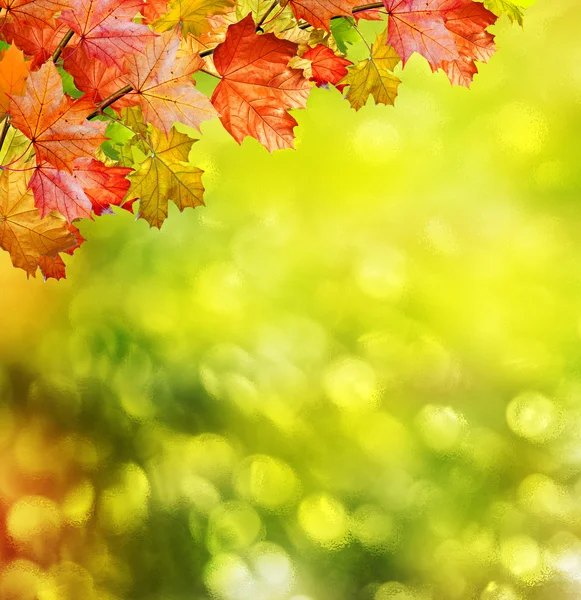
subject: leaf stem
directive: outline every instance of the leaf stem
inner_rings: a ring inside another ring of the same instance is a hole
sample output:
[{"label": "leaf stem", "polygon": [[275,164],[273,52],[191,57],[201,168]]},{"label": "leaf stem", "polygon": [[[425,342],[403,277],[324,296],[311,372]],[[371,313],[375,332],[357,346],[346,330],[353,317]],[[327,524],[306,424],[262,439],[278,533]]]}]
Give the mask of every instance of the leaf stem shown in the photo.
[{"label": "leaf stem", "polygon": [[127,85],[122,88],[104,100],[99,106],[99,108],[88,116],[87,119],[88,120],[92,119],[102,114],[104,110],[122,97],[127,94],[133,90],[132,86]]},{"label": "leaf stem", "polygon": [[52,56],[52,61],[56,63],[60,56],[62,51],[71,39],[75,33],[71,28],[64,36],[59,43]]},{"label": "leaf stem", "polygon": [[274,0],[273,2],[264,14],[259,21],[256,26],[256,30],[257,34],[259,32],[263,33],[264,31],[262,28],[262,26],[266,20],[279,3],[278,0]]}]

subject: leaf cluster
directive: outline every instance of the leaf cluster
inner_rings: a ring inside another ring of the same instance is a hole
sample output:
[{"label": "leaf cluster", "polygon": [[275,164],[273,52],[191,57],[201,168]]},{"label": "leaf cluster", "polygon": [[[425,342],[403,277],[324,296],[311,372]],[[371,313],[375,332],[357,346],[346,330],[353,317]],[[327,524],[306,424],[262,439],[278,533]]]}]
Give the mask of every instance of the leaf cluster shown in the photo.
[{"label": "leaf cluster", "polygon": [[[203,205],[202,171],[188,160],[194,138],[175,129],[177,122],[199,133],[202,122],[216,117],[238,143],[251,136],[270,151],[292,147],[297,123],[290,110],[304,109],[313,86],[338,90],[356,111],[370,100],[392,106],[398,93],[400,70],[415,52],[425,57],[433,71],[442,69],[453,84],[469,86],[477,72],[477,62],[487,62],[496,50],[490,28],[502,13],[522,25],[523,11],[509,0],[389,0],[363,5],[360,0],[0,0],[0,37],[4,46],[0,59],[0,247],[9,252],[14,265],[34,276],[39,269],[46,279],[65,277],[64,253],[72,254],[84,241],[77,229],[78,221],[113,212],[113,207],[125,208],[158,229],[167,217],[170,199],[181,209]],[[358,27],[360,19],[382,22],[384,29],[370,46]],[[196,86],[201,72],[216,79],[217,84],[209,97]],[[348,57],[357,46],[366,48],[367,58],[354,62]]]}]

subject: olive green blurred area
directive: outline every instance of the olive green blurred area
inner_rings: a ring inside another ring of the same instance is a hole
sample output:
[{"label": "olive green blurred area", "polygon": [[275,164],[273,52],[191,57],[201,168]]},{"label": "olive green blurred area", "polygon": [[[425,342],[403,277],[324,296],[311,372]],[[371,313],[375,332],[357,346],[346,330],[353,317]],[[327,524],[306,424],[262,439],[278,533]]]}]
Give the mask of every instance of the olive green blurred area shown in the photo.
[{"label": "olive green blurred area", "polygon": [[577,0],[540,0],[527,10],[524,29],[501,19],[495,28],[499,52],[476,78],[472,90],[453,88],[416,56],[405,68],[396,108],[370,105],[355,114],[337,91],[313,90],[307,111],[297,112],[297,150],[269,154],[250,139],[240,147],[214,122],[206,124],[191,157],[205,172],[206,208],[171,213],[160,233],[128,214],[100,217],[82,228],[88,241],[69,263],[67,281],[41,283],[12,268],[8,254],[0,255],[0,596],[1,600],[574,600],[581,597],[581,89],[580,5]]}]

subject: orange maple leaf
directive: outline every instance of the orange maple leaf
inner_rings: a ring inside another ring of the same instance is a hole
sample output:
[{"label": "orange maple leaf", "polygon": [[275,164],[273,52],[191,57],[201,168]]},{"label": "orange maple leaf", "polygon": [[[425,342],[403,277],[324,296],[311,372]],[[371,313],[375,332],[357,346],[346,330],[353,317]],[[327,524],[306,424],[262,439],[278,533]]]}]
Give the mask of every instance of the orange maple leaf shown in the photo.
[{"label": "orange maple leaf", "polygon": [[[38,264],[39,268],[45,280],[52,278],[59,280],[66,277],[66,266],[60,254],[55,255],[57,256],[40,256]],[[63,252],[72,256],[77,248],[78,249],[85,240],[81,235],[79,229],[73,225],[69,225],[68,228],[74,237],[75,239],[75,244],[71,247]]]},{"label": "orange maple leaf", "polygon": [[14,45],[0,53],[0,118],[3,118],[8,111],[9,103],[9,95],[15,94],[18,95],[24,92],[27,77],[29,73],[30,63],[25,61],[22,51],[15,47]]},{"label": "orange maple leaf", "polygon": [[15,23],[8,23],[3,27],[2,32],[4,37],[9,43],[14,44],[23,51],[26,56],[32,58],[30,66],[30,70],[36,70],[49,59],[50,59],[62,39],[68,30],[68,25],[51,20],[39,21],[35,20],[23,27]]},{"label": "orange maple leaf", "polygon": [[91,157],[102,142],[107,139],[103,134],[106,127],[105,123],[98,122],[94,123],[85,120],[95,107],[94,102],[86,96],[74,101],[63,94],[61,78],[53,62],[47,62],[36,72],[29,74],[24,95],[11,97],[9,107],[13,125],[19,129],[32,143],[36,154],[38,165],[46,161],[57,168],[72,172],[75,158],[85,156]]},{"label": "orange maple leaf", "polygon": [[216,113],[208,98],[196,89],[191,75],[205,64],[198,55],[176,57],[180,40],[169,31],[150,42],[144,55],[127,56],[123,80],[134,89],[127,96],[139,103],[142,109],[144,121],[150,123],[168,135],[174,122],[178,121],[198,129],[202,121],[215,117]]},{"label": "orange maple leaf", "polygon": [[303,19],[315,27],[326,31],[330,31],[330,19],[337,16],[352,16],[352,9],[360,4],[360,0],[287,0],[281,3],[284,6],[289,4],[297,20]]},{"label": "orange maple leaf", "polygon": [[293,146],[293,129],[298,123],[287,111],[292,108],[305,108],[310,86],[300,70],[288,67],[288,62],[297,52],[297,44],[279,39],[272,34],[257,35],[251,13],[250,14],[241,21],[229,27],[225,41],[217,47],[213,55],[215,67],[222,78],[212,96],[212,102],[220,114],[220,118],[224,126],[239,144],[247,136],[254,137],[270,151]]},{"label": "orange maple leaf", "polygon": [[73,248],[78,242],[64,218],[53,212],[42,219],[34,204],[33,193],[28,187],[30,176],[29,163],[18,163],[22,168],[16,171],[4,170],[0,171],[0,246],[10,254],[14,266],[23,269],[30,275],[35,276],[41,257],[55,258],[59,252]]}]

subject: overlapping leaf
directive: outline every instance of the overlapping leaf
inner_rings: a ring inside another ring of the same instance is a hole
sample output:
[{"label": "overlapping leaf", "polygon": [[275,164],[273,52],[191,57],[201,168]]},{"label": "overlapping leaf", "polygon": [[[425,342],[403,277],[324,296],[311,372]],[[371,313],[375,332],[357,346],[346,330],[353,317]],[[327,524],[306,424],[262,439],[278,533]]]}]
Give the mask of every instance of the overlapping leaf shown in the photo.
[{"label": "overlapping leaf", "polygon": [[32,59],[30,66],[31,70],[36,70],[51,57],[68,30],[68,26],[64,23],[58,22],[51,20],[44,22],[33,21],[24,27],[17,24],[11,23],[6,24],[2,30],[4,38],[9,42],[14,44],[23,51],[26,56]]},{"label": "overlapping leaf", "polygon": [[9,95],[18,95],[24,92],[27,77],[29,73],[30,63],[25,62],[23,54],[18,48],[12,46],[0,53],[0,118],[3,118],[9,109]]},{"label": "overlapping leaf", "polygon": [[297,20],[303,19],[315,27],[329,31],[331,18],[338,16],[351,16],[353,8],[362,3],[358,0],[283,0],[282,4],[290,6]]},{"label": "overlapping leaf", "polygon": [[194,140],[172,128],[169,137],[150,125],[150,133],[147,137],[147,146],[143,146],[143,150],[147,152],[147,157],[129,177],[131,184],[127,200],[139,199],[138,218],[144,219],[153,227],[160,228],[167,216],[169,200],[173,201],[181,211],[188,207],[202,206],[204,188],[201,180],[202,170],[189,164],[188,157]]},{"label": "overlapping leaf", "polygon": [[392,47],[386,45],[386,32],[377,35],[376,42],[372,45],[370,58],[362,60],[356,65],[349,67],[348,73],[341,83],[349,86],[346,98],[354,109],[358,110],[365,105],[370,96],[374,97],[375,102],[390,105],[394,103],[397,94],[400,81],[392,72],[400,61],[399,56]]},{"label": "overlapping leaf", "polygon": [[219,45],[214,52],[214,64],[222,79],[212,95],[212,102],[220,114],[220,118],[224,126],[239,143],[247,136],[254,137],[270,151],[281,148],[292,147],[294,136],[293,129],[297,122],[287,111],[292,108],[305,108],[310,86],[300,71],[287,65],[297,50],[297,44],[279,39],[272,34],[256,35],[253,18],[250,14],[241,21],[229,27],[225,42]]},{"label": "overlapping leaf", "polygon": [[3,24],[11,24],[21,28],[25,28],[33,24],[40,27],[51,20],[55,14],[68,8],[71,6],[71,0],[0,0],[0,8],[5,10],[2,19]]},{"label": "overlapping leaf", "polygon": [[[64,61],[65,70],[73,77],[76,87],[87,94],[97,103],[112,95],[125,85],[122,71],[115,65],[108,66],[101,61],[90,59],[82,48],[68,56]],[[135,105],[137,100],[130,95],[124,95],[112,106],[116,111],[125,107]]]},{"label": "overlapping leaf", "polygon": [[146,54],[127,57],[123,80],[134,89],[128,96],[141,106],[144,120],[169,135],[173,122],[178,121],[198,129],[202,121],[215,117],[216,112],[207,97],[196,89],[191,75],[203,66],[203,62],[197,55],[177,57],[179,40],[169,32],[152,41],[147,48]]},{"label": "overlapping leaf", "polygon": [[70,98],[63,96],[61,77],[53,63],[48,61],[39,71],[30,74],[27,81],[25,95],[11,97],[9,108],[13,124],[31,141],[35,151],[38,165],[46,161],[56,168],[72,172],[74,159],[84,156],[91,157],[102,142],[106,139],[103,134],[105,127],[104,123],[87,121],[86,118],[94,108],[94,103],[90,98],[84,97],[74,101]]},{"label": "overlapping leaf", "polygon": [[313,48],[310,48],[303,54],[302,59],[308,63],[304,71],[306,77],[310,80],[316,82],[318,87],[325,86],[330,83],[336,85],[348,74],[347,67],[354,64],[343,57],[336,55],[329,47],[319,44]]},{"label": "overlapping leaf", "polygon": [[477,71],[474,60],[487,60],[495,50],[493,35],[486,31],[487,27],[496,21],[496,16],[481,4],[472,0],[383,0],[388,13],[388,30],[387,43],[394,48],[405,64],[415,51],[425,57],[434,72],[441,67],[446,71],[452,83],[468,85]]},{"label": "overlapping leaf", "polygon": [[100,60],[108,66],[115,65],[122,70],[125,56],[143,52],[146,44],[156,35],[145,25],[132,21],[143,7],[143,0],[72,0],[72,9],[63,11],[58,20],[67,24],[76,34],[73,40],[73,48],[65,53],[65,57],[81,47],[89,58]]},{"label": "overlapping leaf", "polygon": [[210,31],[211,23],[208,19],[208,16],[224,14],[233,8],[235,4],[234,0],[173,0],[169,5],[168,11],[158,20],[154,24],[155,30],[161,32],[167,31],[178,26],[184,36],[189,34],[198,37]]},{"label": "overlapping leaf", "polygon": [[496,15],[499,16],[506,14],[510,20],[517,23],[522,26],[524,14],[523,9],[509,0],[484,0],[484,6]]},{"label": "overlapping leaf", "polygon": [[33,194],[28,187],[32,162],[18,163],[19,170],[10,170],[4,169],[0,171],[0,246],[9,253],[15,267],[23,269],[31,276],[35,276],[41,257],[55,258],[59,253],[74,247],[77,242],[65,219],[53,212],[41,219],[39,211],[35,208]]}]

